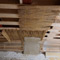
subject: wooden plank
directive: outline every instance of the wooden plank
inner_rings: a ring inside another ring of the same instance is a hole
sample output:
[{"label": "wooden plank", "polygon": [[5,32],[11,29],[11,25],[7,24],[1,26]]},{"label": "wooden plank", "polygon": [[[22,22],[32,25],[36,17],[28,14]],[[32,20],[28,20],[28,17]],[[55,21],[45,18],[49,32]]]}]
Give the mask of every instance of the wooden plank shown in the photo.
[{"label": "wooden plank", "polygon": [[7,40],[5,39],[0,39],[0,42],[7,42]]},{"label": "wooden plank", "polygon": [[16,4],[0,4],[0,9],[18,9],[18,5]]},{"label": "wooden plank", "polygon": [[42,40],[43,38],[44,29],[43,31],[41,30],[30,30],[18,29],[14,28],[16,29],[7,29],[5,30],[9,37],[12,43],[12,41],[13,41],[17,42],[15,41],[19,41],[24,40],[24,37],[40,37]]},{"label": "wooden plank", "polygon": [[20,40],[17,32],[19,30],[14,29],[16,30],[11,29],[13,30],[8,30],[10,29],[6,30],[7,33],[11,40],[12,41],[14,41],[21,40],[21,38]]},{"label": "wooden plank", "polygon": [[45,31],[51,29],[49,28],[20,28],[20,30],[31,31]]},{"label": "wooden plank", "polygon": [[0,43],[0,45],[6,45],[8,46],[11,45],[9,46],[14,45],[12,46],[17,45],[21,45],[21,42],[17,42],[19,41],[15,42],[6,42]]},{"label": "wooden plank", "polygon": [[11,51],[22,52],[24,50],[20,49],[22,50],[14,49],[0,49],[0,51]]},{"label": "wooden plank", "polygon": [[46,42],[49,44],[60,44],[60,42],[52,41],[46,41],[45,39],[45,43]]},{"label": "wooden plank", "polygon": [[0,25],[20,25],[18,24],[20,23],[16,22],[11,21],[13,22],[4,21],[0,21]]},{"label": "wooden plank", "polygon": [[4,38],[4,36],[0,36],[0,38]]},{"label": "wooden plank", "polygon": [[48,45],[48,49],[47,47],[45,52],[60,52],[60,51],[59,47],[49,47]]},{"label": "wooden plank", "polygon": [[18,29],[19,31],[19,28],[15,28],[13,27],[14,28],[7,27],[9,28],[5,27],[1,27],[0,30],[9,29]]},{"label": "wooden plank", "polygon": [[11,14],[7,13],[9,14],[4,13],[0,13],[0,18],[19,18],[19,15],[17,14]]},{"label": "wooden plank", "polygon": [[60,44],[45,44],[47,45],[43,45],[46,47],[60,47]]},{"label": "wooden plank", "polygon": [[13,51],[22,51],[23,50],[23,46],[22,46],[21,42],[17,42],[19,41],[15,42],[6,42],[0,43],[0,50]]},{"label": "wooden plank", "polygon": [[14,28],[8,27],[9,28],[5,27],[1,27],[0,30],[7,29],[11,29],[16,30],[14,29],[20,30],[31,31],[45,31],[51,29],[49,28],[37,28],[35,29],[31,28],[33,29],[29,28],[28,29],[24,28],[16,28],[12,27]]},{"label": "wooden plank", "polygon": [[[47,28],[45,27],[49,28],[54,21],[55,23],[55,18],[57,14],[58,13],[53,12],[52,9],[53,11],[53,5],[52,7],[50,6],[21,6],[19,11],[20,21],[19,19],[20,27],[24,29],[24,28],[29,29],[29,28],[32,29],[37,29],[37,30],[41,28]],[[58,8],[60,8],[56,6],[54,9]]]},{"label": "wooden plank", "polygon": [[38,20],[33,21],[29,20],[31,21],[27,20],[22,20],[24,21],[20,20],[19,23],[20,21],[20,27],[23,28],[38,28],[43,27],[41,28],[45,27],[45,28],[51,25],[53,23],[48,22],[50,23],[38,21]]},{"label": "wooden plank", "polygon": [[2,32],[2,33],[4,37],[9,41],[7,42],[11,42],[11,41],[8,35],[4,29]]}]

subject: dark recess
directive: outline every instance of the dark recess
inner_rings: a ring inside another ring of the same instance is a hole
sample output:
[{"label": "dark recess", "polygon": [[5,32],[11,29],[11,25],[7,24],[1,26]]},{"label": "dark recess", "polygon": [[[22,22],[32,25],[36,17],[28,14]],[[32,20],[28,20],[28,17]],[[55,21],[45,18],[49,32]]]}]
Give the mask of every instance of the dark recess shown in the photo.
[{"label": "dark recess", "polygon": [[46,34],[45,37],[48,37]]},{"label": "dark recess", "polygon": [[43,5],[60,5],[60,0],[32,0],[33,3],[31,4]]},{"label": "dark recess", "polygon": [[50,31],[45,32],[48,33],[50,33]]},{"label": "dark recess", "polygon": [[2,25],[2,27],[12,27],[19,28],[19,25]]},{"label": "dark recess", "polygon": [[50,26],[50,29],[54,28],[52,27],[54,26]]}]

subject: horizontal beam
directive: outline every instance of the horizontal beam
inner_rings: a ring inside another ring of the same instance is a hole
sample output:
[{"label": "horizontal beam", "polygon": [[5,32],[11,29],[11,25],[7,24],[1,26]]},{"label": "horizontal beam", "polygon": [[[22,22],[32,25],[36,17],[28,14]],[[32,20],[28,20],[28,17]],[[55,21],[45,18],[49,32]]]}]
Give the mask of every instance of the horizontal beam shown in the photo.
[{"label": "horizontal beam", "polygon": [[19,30],[19,28],[16,28],[12,27],[14,28],[9,28],[1,27],[0,30],[9,29],[14,29],[15,31],[15,29]]},{"label": "horizontal beam", "polygon": [[4,13],[0,13],[0,18],[19,18],[19,15],[17,14],[11,14],[7,13],[9,14]]},{"label": "horizontal beam", "polygon": [[0,38],[6,38],[4,36],[0,36]]},{"label": "horizontal beam", "polygon": [[0,39],[0,42],[7,42],[7,40],[5,39]]},{"label": "horizontal beam", "polygon": [[50,29],[51,28],[31,28],[33,29],[29,28],[23,28],[19,30],[31,31],[46,31]]},{"label": "horizontal beam", "polygon": [[45,44],[47,45],[43,45],[46,47],[60,47],[60,44]]},{"label": "horizontal beam", "polygon": [[45,50],[47,51],[42,50],[39,52],[60,52],[60,50],[55,50],[57,51],[51,50]]},{"label": "horizontal beam", "polygon": [[14,29],[20,30],[31,31],[46,31],[50,28],[45,28],[33,29],[28,29],[24,28],[20,29],[21,28],[16,28],[12,27],[14,28],[8,27],[10,28],[1,27],[0,30],[7,29],[12,29],[16,30]]},{"label": "horizontal beam", "polygon": [[0,21],[0,24],[3,25],[19,25],[19,23],[17,22],[9,22],[5,21],[7,22],[3,21]]},{"label": "horizontal beam", "polygon": [[0,45],[21,45],[21,42],[17,42],[19,41],[15,42],[6,42],[0,43]]},{"label": "horizontal beam", "polygon": [[13,51],[22,52],[24,50],[20,49],[22,50],[14,49],[0,49],[0,51]]},{"label": "horizontal beam", "polygon": [[14,4],[0,4],[0,9],[18,9],[18,5]]}]

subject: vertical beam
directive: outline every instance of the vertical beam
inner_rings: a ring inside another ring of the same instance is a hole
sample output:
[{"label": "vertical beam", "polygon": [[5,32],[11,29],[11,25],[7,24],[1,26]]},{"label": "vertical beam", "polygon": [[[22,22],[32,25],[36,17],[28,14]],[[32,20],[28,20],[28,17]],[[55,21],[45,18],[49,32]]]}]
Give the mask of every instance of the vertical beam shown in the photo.
[{"label": "vertical beam", "polygon": [[20,4],[23,4],[23,0],[20,0]]}]

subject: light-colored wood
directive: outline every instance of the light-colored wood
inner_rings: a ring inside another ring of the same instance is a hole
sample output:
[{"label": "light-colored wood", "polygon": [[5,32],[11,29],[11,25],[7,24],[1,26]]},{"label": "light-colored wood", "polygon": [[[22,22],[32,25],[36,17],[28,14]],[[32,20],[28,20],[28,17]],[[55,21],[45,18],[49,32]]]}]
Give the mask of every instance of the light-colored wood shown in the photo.
[{"label": "light-colored wood", "polygon": [[3,25],[19,25],[19,23],[17,22],[10,22],[4,21],[0,21],[0,24]]},{"label": "light-colored wood", "polygon": [[22,47],[21,42],[3,42],[5,43],[0,43],[0,50],[13,51],[23,51],[23,45]]},{"label": "light-colored wood", "polygon": [[58,44],[54,43],[56,44],[51,44],[43,45],[47,47],[49,46],[52,47],[60,47],[60,44]]},{"label": "light-colored wood", "polygon": [[56,52],[46,52],[46,57],[50,59],[48,60],[56,60],[54,59],[59,60],[60,60],[60,51]]},{"label": "light-colored wood", "polygon": [[0,9],[19,9],[17,4],[0,4]]},{"label": "light-colored wood", "polygon": [[[42,32],[43,29],[47,29],[43,31],[47,31],[50,27],[53,22],[55,22],[55,20],[57,13],[53,12],[55,10],[56,12],[56,7],[58,11],[58,8],[60,7],[55,6],[57,7],[52,6],[20,6],[19,14],[20,18],[19,23],[21,29],[34,30],[40,30],[40,28]],[[45,33],[43,33],[43,38],[41,35],[42,40],[45,35]],[[54,7],[54,9],[52,8]]]},{"label": "light-colored wood", "polygon": [[19,15],[17,14],[11,14],[7,13],[9,14],[4,13],[0,13],[0,18],[19,18]]},{"label": "light-colored wood", "polygon": [[14,49],[0,49],[0,51],[11,51],[22,52],[24,50],[20,49],[22,50]]},{"label": "light-colored wood", "polygon": [[2,33],[4,37],[9,41],[7,42],[11,42],[11,41],[8,35],[4,29],[2,32]]},{"label": "light-colored wood", "polygon": [[1,27],[0,30],[9,29],[18,29],[19,31],[19,28],[16,28],[12,27],[14,28],[8,27],[9,28],[3,27]]}]

